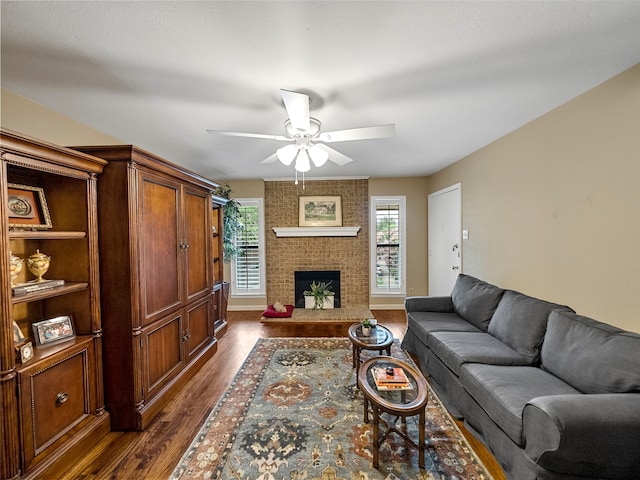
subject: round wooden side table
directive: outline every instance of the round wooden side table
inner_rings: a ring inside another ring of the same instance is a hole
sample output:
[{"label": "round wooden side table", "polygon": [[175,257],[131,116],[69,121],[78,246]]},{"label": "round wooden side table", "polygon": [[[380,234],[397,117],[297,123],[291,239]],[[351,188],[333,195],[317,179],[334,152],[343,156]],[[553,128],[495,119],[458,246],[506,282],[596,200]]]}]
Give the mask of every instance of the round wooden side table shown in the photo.
[{"label": "round wooden side table", "polygon": [[384,351],[389,357],[391,354],[391,347],[393,343],[393,334],[384,326],[377,324],[375,328],[371,328],[371,334],[367,336],[362,335],[362,327],[360,323],[356,323],[351,325],[348,331],[348,335],[353,347],[353,366],[356,370],[356,378],[359,371],[361,362],[360,355],[363,350],[372,350],[380,352]]},{"label": "round wooden side table", "polygon": [[[378,356],[365,361],[358,374],[357,380],[364,397],[364,422],[369,424],[369,410],[370,406],[373,416],[373,468],[379,468],[379,450],[380,446],[389,433],[394,432],[406,440],[409,444],[418,449],[419,455],[419,468],[425,468],[425,413],[428,397],[428,389],[426,381],[422,374],[404,361],[386,356]],[[400,389],[382,390],[377,387],[374,377],[374,369],[378,368],[385,369],[389,367],[403,369],[410,383],[410,389]],[[408,434],[406,426],[406,418],[418,414],[418,442],[416,443]],[[380,415],[385,412],[393,416],[402,418],[403,429],[399,429],[393,424],[384,420]],[[386,427],[384,432],[380,434],[380,422]]]}]

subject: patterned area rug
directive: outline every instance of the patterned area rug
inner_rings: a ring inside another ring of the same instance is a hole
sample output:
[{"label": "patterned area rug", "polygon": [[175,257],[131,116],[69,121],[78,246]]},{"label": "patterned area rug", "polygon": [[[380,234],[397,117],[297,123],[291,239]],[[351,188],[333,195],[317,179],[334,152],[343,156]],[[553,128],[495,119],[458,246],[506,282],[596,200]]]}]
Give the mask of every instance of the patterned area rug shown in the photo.
[{"label": "patterned area rug", "polygon": [[[426,453],[426,470],[418,468],[418,452],[393,433],[388,436],[381,449],[379,470],[372,467],[372,427],[363,423],[362,395],[355,387],[355,372],[351,365],[351,344],[347,338],[274,338],[259,340],[172,474],[171,479],[310,480],[492,479],[433,392],[429,392],[426,430],[428,442]],[[410,358],[399,347],[396,339],[392,352],[393,356],[411,362]],[[408,423],[409,430],[417,439],[416,417],[410,417]]]}]

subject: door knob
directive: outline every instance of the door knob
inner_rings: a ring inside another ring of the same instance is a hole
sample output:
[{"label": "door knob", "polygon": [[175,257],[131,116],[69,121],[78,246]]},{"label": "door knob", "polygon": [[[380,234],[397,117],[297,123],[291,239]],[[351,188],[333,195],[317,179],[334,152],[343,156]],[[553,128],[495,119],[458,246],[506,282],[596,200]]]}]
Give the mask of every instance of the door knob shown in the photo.
[{"label": "door knob", "polygon": [[459,270],[459,266],[458,265],[454,265],[453,267],[452,265],[452,270]]}]

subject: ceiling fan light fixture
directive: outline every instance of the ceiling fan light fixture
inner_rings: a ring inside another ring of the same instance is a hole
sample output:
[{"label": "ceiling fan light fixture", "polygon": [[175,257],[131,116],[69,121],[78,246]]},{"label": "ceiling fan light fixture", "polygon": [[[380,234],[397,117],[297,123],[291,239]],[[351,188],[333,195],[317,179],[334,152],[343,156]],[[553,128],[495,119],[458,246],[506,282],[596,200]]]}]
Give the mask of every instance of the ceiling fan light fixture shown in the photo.
[{"label": "ceiling fan light fixture", "polygon": [[329,157],[329,153],[317,145],[313,145],[308,151],[310,157],[316,167],[322,167],[327,161]]},{"label": "ceiling fan light fixture", "polygon": [[311,169],[310,163],[309,156],[306,149],[301,149],[296,159],[295,166],[295,170],[302,173],[307,172]]},{"label": "ceiling fan light fixture", "polygon": [[286,166],[291,165],[296,156],[298,152],[297,146],[293,144],[290,144],[286,146],[278,149],[276,153],[278,158],[280,162]]}]

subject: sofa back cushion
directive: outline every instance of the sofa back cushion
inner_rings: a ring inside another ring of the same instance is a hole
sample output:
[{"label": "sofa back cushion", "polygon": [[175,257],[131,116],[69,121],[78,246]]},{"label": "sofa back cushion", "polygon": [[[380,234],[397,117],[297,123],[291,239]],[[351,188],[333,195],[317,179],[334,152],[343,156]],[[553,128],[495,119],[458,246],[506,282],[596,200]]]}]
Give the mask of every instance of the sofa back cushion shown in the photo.
[{"label": "sofa back cushion", "polygon": [[529,361],[531,365],[540,365],[540,351],[543,341],[550,312],[556,309],[560,309],[570,312],[574,312],[570,308],[528,296],[518,292],[507,290],[502,297],[488,327],[488,332],[512,348]]},{"label": "sofa back cushion", "polygon": [[589,318],[568,312],[553,311],[550,315],[541,355],[542,368],[555,375],[583,393],[640,393],[640,334],[625,331],[613,326],[599,322]]},{"label": "sofa back cushion", "polygon": [[451,295],[455,312],[463,318],[483,331],[487,331],[489,323],[497,307],[504,290],[500,288],[468,275],[463,274],[459,274]]}]

